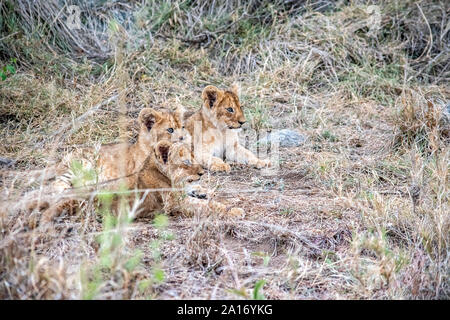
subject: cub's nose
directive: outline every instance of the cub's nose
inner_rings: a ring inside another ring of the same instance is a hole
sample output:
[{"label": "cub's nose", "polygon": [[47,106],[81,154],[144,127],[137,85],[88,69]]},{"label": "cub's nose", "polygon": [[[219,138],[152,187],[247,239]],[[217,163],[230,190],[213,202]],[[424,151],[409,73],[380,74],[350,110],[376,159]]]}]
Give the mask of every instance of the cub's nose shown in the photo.
[{"label": "cub's nose", "polygon": [[204,171],[202,170],[197,173],[200,177],[201,176],[204,175]]},{"label": "cub's nose", "polygon": [[242,125],[247,121],[238,121],[240,125]]},{"label": "cub's nose", "polygon": [[179,141],[183,141],[184,139],[184,137],[179,137]]}]

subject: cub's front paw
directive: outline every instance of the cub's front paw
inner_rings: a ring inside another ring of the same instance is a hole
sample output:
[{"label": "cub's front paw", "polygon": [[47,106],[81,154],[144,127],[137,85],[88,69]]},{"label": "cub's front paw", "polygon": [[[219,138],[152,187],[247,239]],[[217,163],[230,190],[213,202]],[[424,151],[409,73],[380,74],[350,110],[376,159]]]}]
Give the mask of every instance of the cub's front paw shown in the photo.
[{"label": "cub's front paw", "polygon": [[208,194],[207,189],[204,188],[198,185],[194,185],[187,188],[187,195],[194,198],[201,199],[206,199],[208,198]]},{"label": "cub's front paw", "polygon": [[228,211],[228,215],[233,217],[242,218],[245,216],[245,211],[241,208],[232,208]]},{"label": "cub's front paw", "polygon": [[263,160],[259,159],[258,160],[255,164],[255,166],[258,170],[259,169],[266,167],[270,167],[272,166],[272,162],[268,159]]},{"label": "cub's front paw", "polygon": [[216,172],[230,172],[231,170],[231,169],[230,165],[224,162],[215,162],[211,164],[210,169],[211,171]]}]

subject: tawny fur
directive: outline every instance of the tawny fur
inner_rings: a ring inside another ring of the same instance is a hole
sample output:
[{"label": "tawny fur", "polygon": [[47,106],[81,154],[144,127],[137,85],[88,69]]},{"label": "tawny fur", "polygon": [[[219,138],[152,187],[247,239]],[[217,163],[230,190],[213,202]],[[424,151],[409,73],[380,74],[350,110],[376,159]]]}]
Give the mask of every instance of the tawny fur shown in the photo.
[{"label": "tawny fur", "polygon": [[180,140],[190,144],[190,136],[188,132],[183,126],[183,108],[179,107],[175,112],[156,111],[156,110],[149,108],[142,109],[139,115],[138,120],[140,128],[138,137],[136,143],[132,144],[128,143],[120,143],[103,145],[96,150],[88,148],[69,154],[60,166],[66,170],[58,170],[64,172],[67,178],[63,178],[63,174],[53,183],[53,187],[60,192],[72,186],[70,181],[73,175],[70,169],[70,163],[74,160],[80,160],[85,168],[95,170],[97,174],[96,180],[89,183],[99,183],[110,182],[110,186],[115,180],[117,185],[120,181],[127,189],[136,184],[136,174],[140,171],[153,145],[157,142],[163,139],[175,142]]},{"label": "tawny fur", "polygon": [[[56,164],[40,170],[35,170],[24,172],[2,170],[0,173],[4,176],[27,181],[29,185],[37,181],[43,185],[52,184],[53,188],[59,192],[72,187],[71,182],[74,173],[70,171],[73,160],[80,161],[85,169],[94,169],[98,174],[95,181],[87,181],[87,183],[94,183],[114,180],[125,177],[140,170],[152,145],[158,141],[165,139],[175,142],[180,140],[190,144],[190,136],[187,130],[183,129],[183,120],[184,108],[179,105],[175,112],[159,111],[149,108],[142,109],[138,117],[139,131],[137,142],[133,144],[129,143],[114,143],[91,147],[85,147],[73,150],[69,153],[65,155],[63,159]],[[134,182],[130,180],[126,183],[130,185]],[[168,129],[173,129],[173,132],[169,132]]]},{"label": "tawny fur", "polygon": [[[198,111],[191,115],[186,117],[186,127],[192,137],[194,144],[194,151],[196,159],[203,165],[213,171],[230,171],[230,165],[222,160],[225,154],[227,162],[235,162],[252,166],[258,168],[269,167],[271,164],[270,160],[263,160],[259,159],[250,151],[239,144],[238,131],[246,121],[244,114],[239,101],[237,87],[235,86],[230,90],[222,90],[210,85],[205,87],[202,93],[203,105]],[[196,129],[196,125],[201,127],[201,131]]]},{"label": "tawny fur", "polygon": [[[244,211],[239,208],[228,207],[221,203],[211,200],[198,198],[207,198],[207,193],[204,188],[197,184],[204,172],[203,167],[194,160],[189,145],[182,143],[174,143],[164,140],[157,143],[151,150],[141,169],[133,178],[135,192],[129,196],[130,207],[137,198],[143,198],[135,213],[135,217],[151,216],[156,210],[162,210],[169,214],[181,214],[187,216],[191,216],[197,212],[213,212],[221,216],[244,216]],[[72,213],[81,199],[62,199],[44,211],[42,222],[49,222],[64,211]]]},{"label": "tawny fur", "polygon": [[[200,199],[198,197],[207,197],[207,191],[198,184],[204,171],[201,165],[196,162],[193,156],[189,145],[178,143],[170,145],[166,142],[162,141],[155,146],[155,151],[147,160],[145,165],[138,178],[138,189],[167,189],[172,188],[171,191],[152,192],[147,195],[141,208],[140,215],[145,215],[155,210],[162,209],[167,213],[179,213],[190,216],[197,211],[212,211],[220,215],[229,214],[235,216],[242,216],[245,212],[239,208],[229,208],[223,204],[212,200]],[[164,150],[161,149],[169,150],[167,154],[167,163],[164,162]]]},{"label": "tawny fur", "polygon": [[[140,130],[136,144],[123,143],[112,145],[106,145],[101,148],[99,158],[97,164],[101,175],[98,181],[104,181],[126,176],[140,171],[151,150],[152,146],[163,139],[175,142],[180,141],[189,142],[189,133],[183,128],[183,111],[180,107],[175,113],[169,112],[161,112],[148,108],[144,108],[139,115]],[[126,185],[131,185],[134,181],[130,180]],[[168,132],[171,128],[174,132]],[[133,177],[128,178],[133,180]]]}]

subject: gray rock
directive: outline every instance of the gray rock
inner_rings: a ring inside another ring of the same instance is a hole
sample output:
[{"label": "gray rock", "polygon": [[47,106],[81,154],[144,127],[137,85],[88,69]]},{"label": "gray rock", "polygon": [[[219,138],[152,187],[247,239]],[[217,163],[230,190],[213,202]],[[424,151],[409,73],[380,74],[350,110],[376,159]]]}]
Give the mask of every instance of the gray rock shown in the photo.
[{"label": "gray rock", "polygon": [[11,167],[15,164],[15,160],[7,158],[0,157],[0,166]]},{"label": "gray rock", "polygon": [[276,139],[279,139],[280,147],[296,147],[304,144],[307,139],[308,138],[295,131],[288,129],[284,129],[280,130],[275,130],[270,133],[265,137],[257,141],[262,145],[269,144]]}]

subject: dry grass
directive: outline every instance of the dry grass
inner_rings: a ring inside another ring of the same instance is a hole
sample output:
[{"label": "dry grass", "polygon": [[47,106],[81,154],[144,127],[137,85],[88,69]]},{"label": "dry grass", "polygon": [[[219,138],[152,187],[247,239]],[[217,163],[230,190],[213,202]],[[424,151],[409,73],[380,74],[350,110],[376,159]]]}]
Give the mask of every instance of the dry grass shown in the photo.
[{"label": "dry grass", "polygon": [[[1,191],[0,224],[0,299],[183,299],[251,298],[256,283],[264,279],[263,295],[270,299],[448,299],[450,295],[449,270],[449,129],[449,7],[442,1],[356,1],[346,4],[329,1],[213,1],[136,1],[78,2],[82,12],[82,28],[75,31],[65,28],[67,12],[54,2],[36,1],[29,7],[26,1],[0,1],[0,68],[13,62],[16,72],[0,82]],[[134,121],[143,106],[174,109],[178,100],[191,111],[200,107],[200,92],[208,83],[224,87],[239,81],[248,120],[253,128],[294,128],[309,138],[300,148],[280,148],[281,168],[276,176],[263,175],[260,171],[235,165],[231,173],[205,176],[205,183],[216,190],[216,197],[244,208],[248,215],[242,220],[221,220],[213,215],[127,220],[128,209],[124,208],[116,218],[87,200],[76,215],[64,215],[51,226],[35,226],[40,212],[27,213],[11,209],[13,204],[21,204],[27,191],[39,192],[42,181],[24,179],[24,174],[50,165],[74,148],[115,141],[125,137],[132,141],[136,134]],[[380,17],[371,15],[370,5],[378,5]]]}]

